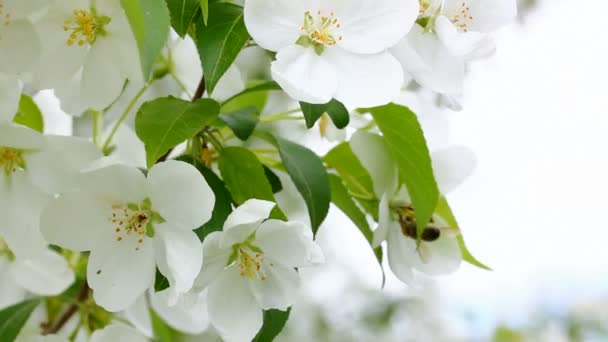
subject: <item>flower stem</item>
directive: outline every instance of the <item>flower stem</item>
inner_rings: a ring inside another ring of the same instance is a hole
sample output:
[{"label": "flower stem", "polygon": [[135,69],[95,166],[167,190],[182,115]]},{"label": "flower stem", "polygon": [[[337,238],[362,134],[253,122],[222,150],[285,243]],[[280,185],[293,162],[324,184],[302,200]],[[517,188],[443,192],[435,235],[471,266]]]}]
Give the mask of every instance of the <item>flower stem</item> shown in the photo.
[{"label": "flower stem", "polygon": [[99,111],[91,111],[92,115],[92,119],[93,123],[92,128],[92,135],[93,143],[98,146],[101,144],[100,138],[101,128],[103,124],[103,113]]},{"label": "flower stem", "polygon": [[295,117],[290,115],[296,113],[301,112],[301,108],[297,108],[280,113],[268,116],[260,119],[261,124],[262,123],[267,123],[284,120],[300,120],[304,118],[300,116]]},{"label": "flower stem", "polygon": [[78,310],[79,304],[83,302],[88,298],[89,294],[89,289],[88,285],[85,280],[76,298],[76,302],[70,305],[66,310],[59,318],[55,324],[49,324],[49,328],[45,329],[42,333],[44,335],[54,334],[60,331],[63,327]]}]

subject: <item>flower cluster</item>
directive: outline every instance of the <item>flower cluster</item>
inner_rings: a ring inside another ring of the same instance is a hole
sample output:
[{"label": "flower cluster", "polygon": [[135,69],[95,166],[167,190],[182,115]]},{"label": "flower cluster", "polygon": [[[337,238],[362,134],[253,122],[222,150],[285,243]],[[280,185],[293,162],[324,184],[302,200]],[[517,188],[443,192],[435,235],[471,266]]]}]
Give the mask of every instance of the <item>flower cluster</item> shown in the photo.
[{"label": "flower cluster", "polygon": [[[408,285],[416,283],[417,273],[436,275],[454,272],[463,260],[484,268],[469,252],[444,196],[472,173],[476,158],[469,149],[444,143],[446,122],[427,112],[442,110],[416,89],[423,88],[457,108],[468,63],[495,50],[489,33],[508,23],[516,14],[515,0],[249,0],[232,2],[180,1],[133,2],[117,0],[0,0],[0,318],[29,314],[15,319],[10,329],[0,329],[0,340],[105,341],[144,341],[159,335],[158,328],[196,335],[209,331],[228,341],[251,341],[259,334],[274,339],[300,297],[301,270],[324,263],[327,254],[316,241],[329,210],[341,209],[365,236],[372,250],[385,248],[390,271]],[[68,122],[68,130],[57,131],[57,117]]]}]

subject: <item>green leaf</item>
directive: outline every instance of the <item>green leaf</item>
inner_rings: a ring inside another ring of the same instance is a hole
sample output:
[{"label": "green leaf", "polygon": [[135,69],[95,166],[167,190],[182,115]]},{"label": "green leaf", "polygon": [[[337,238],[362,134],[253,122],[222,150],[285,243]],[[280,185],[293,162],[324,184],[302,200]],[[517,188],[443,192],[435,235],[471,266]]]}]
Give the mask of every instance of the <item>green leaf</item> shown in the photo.
[{"label": "green leaf", "polygon": [[198,169],[202,174],[213,191],[215,195],[215,205],[212,214],[212,218],[206,223],[195,231],[201,241],[203,241],[206,236],[215,231],[222,231],[224,223],[229,215],[232,211],[232,198],[223,181],[211,170],[203,166]]},{"label": "green leaf", "polygon": [[[373,242],[373,232],[369,225],[365,215],[353,200],[344,184],[339,176],[330,173],[329,177],[331,190],[331,200],[345,215],[351,219],[353,223],[357,226],[370,245],[371,248]],[[383,256],[381,247],[376,247],[374,253],[382,269],[382,260]]]},{"label": "green leaf", "polygon": [[[272,91],[281,90],[280,86],[274,81],[270,81],[248,88],[224,101],[222,105],[222,110],[232,110],[225,108],[232,104],[232,102],[242,98],[242,97],[258,93],[262,93],[263,94]],[[264,108],[258,108],[260,111]]]},{"label": "green leaf", "polygon": [[282,191],[283,187],[280,178],[268,167],[264,165],[263,164],[265,174],[268,180],[271,185],[273,193],[277,193],[281,191]]},{"label": "green leaf", "polygon": [[155,341],[164,342],[182,341],[183,335],[179,332],[171,327],[166,323],[153,311],[155,310],[149,309],[152,328],[155,337],[156,337]]},{"label": "green leaf", "polygon": [[193,21],[197,14],[198,10],[201,5],[202,1],[198,0],[166,0],[168,9],[169,9],[171,20],[171,24],[174,29],[179,36],[183,38],[188,32],[190,25]]},{"label": "green leaf", "polygon": [[157,268],[156,270],[154,288],[155,292],[159,292],[169,288],[170,285],[168,280]]},{"label": "green leaf", "polygon": [[220,120],[224,122],[227,126],[231,128],[234,133],[238,138],[242,140],[246,140],[250,137],[258,123],[259,122],[258,111],[255,107],[247,107],[230,113],[222,114],[219,117]]},{"label": "green leaf", "polygon": [[415,114],[406,107],[394,104],[389,104],[384,106],[372,108],[368,110],[372,115],[376,123],[383,134],[385,142],[399,168],[400,177],[405,183],[412,200],[418,229],[418,240],[433,214],[437,205],[440,196],[433,172],[430,155],[423,132]]},{"label": "green leaf", "polygon": [[204,26],[205,25],[207,25],[209,13],[209,4],[208,0],[200,0],[200,5],[202,13]]},{"label": "green leaf", "polygon": [[164,0],[121,0],[121,4],[127,16],[138,46],[144,79],[148,79],[152,72],[153,66],[157,58],[160,54],[168,38],[170,27],[170,16],[168,8]]},{"label": "green leaf", "polygon": [[283,329],[288,320],[291,308],[286,311],[282,311],[274,309],[264,311],[263,321],[263,325],[261,329],[253,340],[253,342],[272,342],[279,334]]},{"label": "green leaf", "polygon": [[340,102],[334,99],[331,100],[331,101],[325,104],[312,104],[303,102],[299,102],[306,122],[307,128],[313,127],[317,120],[326,112],[331,118],[335,126],[340,129],[346,127],[350,121],[349,113],[345,106]]},{"label": "green leaf", "polygon": [[[445,197],[441,197],[438,202],[436,213],[443,218],[450,227],[456,229],[460,229],[456,219],[452,211],[446,198]],[[492,269],[481,262],[474,257],[468,249],[464,241],[462,234],[458,234],[458,242],[463,256],[463,260],[475,266],[486,270],[491,271]]]},{"label": "green leaf", "polygon": [[357,199],[360,205],[377,221],[378,219],[378,206],[379,202],[374,193],[373,184],[371,177],[368,172],[353,152],[349,143],[341,143],[331,150],[324,158],[324,160],[330,168],[336,170],[344,182],[351,196]]},{"label": "green leaf", "polygon": [[40,303],[40,299],[32,299],[4,308],[0,313],[0,341],[5,342],[13,342],[16,338],[34,310]]},{"label": "green leaf", "polygon": [[196,41],[205,77],[206,90],[211,94],[217,83],[234,61],[241,50],[249,39],[249,35],[244,24],[243,14],[243,10],[240,6],[228,3],[213,3],[209,5],[210,12],[213,14],[209,19],[207,25],[200,23]]},{"label": "green leaf", "polygon": [[157,99],[143,104],[137,114],[135,121],[135,131],[144,144],[146,149],[148,167],[150,167],[162,156],[171,149],[184,141],[193,137],[216,119],[219,113],[219,104],[213,100],[207,99],[198,100],[194,103],[171,97]]},{"label": "green leaf", "polygon": [[44,128],[44,122],[42,114],[39,108],[32,98],[26,94],[22,94],[20,99],[18,111],[13,121],[16,123],[23,125],[39,132],[43,134]]},{"label": "green leaf", "polygon": [[287,171],[307,205],[312,229],[315,234],[328,213],[331,196],[328,176],[325,168],[319,157],[312,151],[305,147],[279,137],[275,137],[275,142]]},{"label": "green leaf", "polygon": [[227,147],[221,150],[220,156],[218,162],[220,171],[223,179],[235,202],[239,205],[250,199],[255,198],[270,201],[274,201],[274,197],[271,186],[266,176],[262,165],[257,158],[254,153],[245,148],[239,147]]}]

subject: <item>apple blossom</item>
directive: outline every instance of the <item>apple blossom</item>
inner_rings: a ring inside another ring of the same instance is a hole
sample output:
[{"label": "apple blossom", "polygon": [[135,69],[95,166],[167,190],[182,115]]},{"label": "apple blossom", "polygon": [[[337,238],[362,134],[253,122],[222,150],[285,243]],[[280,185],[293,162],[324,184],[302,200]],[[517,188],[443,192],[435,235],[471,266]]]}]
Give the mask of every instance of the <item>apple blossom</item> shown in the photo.
[{"label": "apple blossom", "polygon": [[272,76],[290,96],[297,100],[312,103],[328,103],[333,97],[350,108],[359,107],[370,107],[387,103],[402,88],[403,74],[395,58],[386,51],[395,45],[410,29],[418,14],[418,3],[414,0],[357,0],[353,1],[323,0],[310,1],[298,0],[246,0],[244,9],[245,23],[254,40],[263,48],[277,52],[276,60],[271,65]]},{"label": "apple blossom", "polygon": [[[410,284],[414,281],[412,269],[431,275],[438,275],[453,272],[459,267],[462,257],[456,237],[460,232],[454,227],[448,227],[440,216],[434,215],[429,224],[422,233],[419,247],[416,242],[417,230],[412,202],[405,186],[399,183],[397,164],[391,159],[389,150],[380,136],[359,130],[350,141],[353,150],[374,180],[374,190],[380,199],[378,228],[374,231],[373,245],[377,247],[387,239],[387,246],[389,265],[397,277],[404,282]],[[442,194],[446,194],[461,183],[474,170],[475,158],[471,151],[462,147],[452,147],[431,153],[435,176]]]},{"label": "apple blossom", "polygon": [[61,195],[50,203],[41,216],[41,231],[51,243],[77,251],[91,251],[86,273],[89,286],[93,289],[95,301],[109,311],[120,311],[130,306],[153,282],[156,267],[167,277],[171,286],[170,302],[175,305],[179,296],[190,289],[200,269],[202,262],[201,245],[196,234],[192,231],[210,219],[215,196],[201,175],[193,166],[177,161],[167,161],[150,168],[147,178],[138,168],[122,165],[112,165],[83,173],[79,190]]},{"label": "apple blossom", "polygon": [[275,204],[267,201],[252,199],[244,203],[231,213],[225,222],[223,231],[212,233],[206,237],[203,243],[203,266],[195,284],[195,289],[201,290],[208,287],[208,308],[210,321],[226,341],[250,341],[262,326],[262,310],[273,309],[286,310],[294,301],[300,278],[295,268],[309,266],[323,261],[323,255],[320,247],[313,242],[310,228],[295,222],[285,222],[267,218]]}]

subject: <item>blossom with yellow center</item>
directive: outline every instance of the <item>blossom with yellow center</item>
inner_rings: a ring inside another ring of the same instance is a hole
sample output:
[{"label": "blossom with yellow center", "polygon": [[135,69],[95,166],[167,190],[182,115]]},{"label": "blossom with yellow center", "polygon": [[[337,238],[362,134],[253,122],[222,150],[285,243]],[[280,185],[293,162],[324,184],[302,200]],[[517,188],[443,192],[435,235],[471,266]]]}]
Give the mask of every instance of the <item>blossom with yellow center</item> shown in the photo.
[{"label": "blossom with yellow center", "polygon": [[95,15],[95,11],[89,11],[82,9],[73,9],[73,17],[69,18],[64,21],[63,30],[69,33],[69,36],[66,42],[69,47],[76,43],[80,46],[82,46],[86,43],[90,44],[94,43],[98,35],[102,35],[106,34],[104,27],[112,20],[107,16],[99,16]]}]

